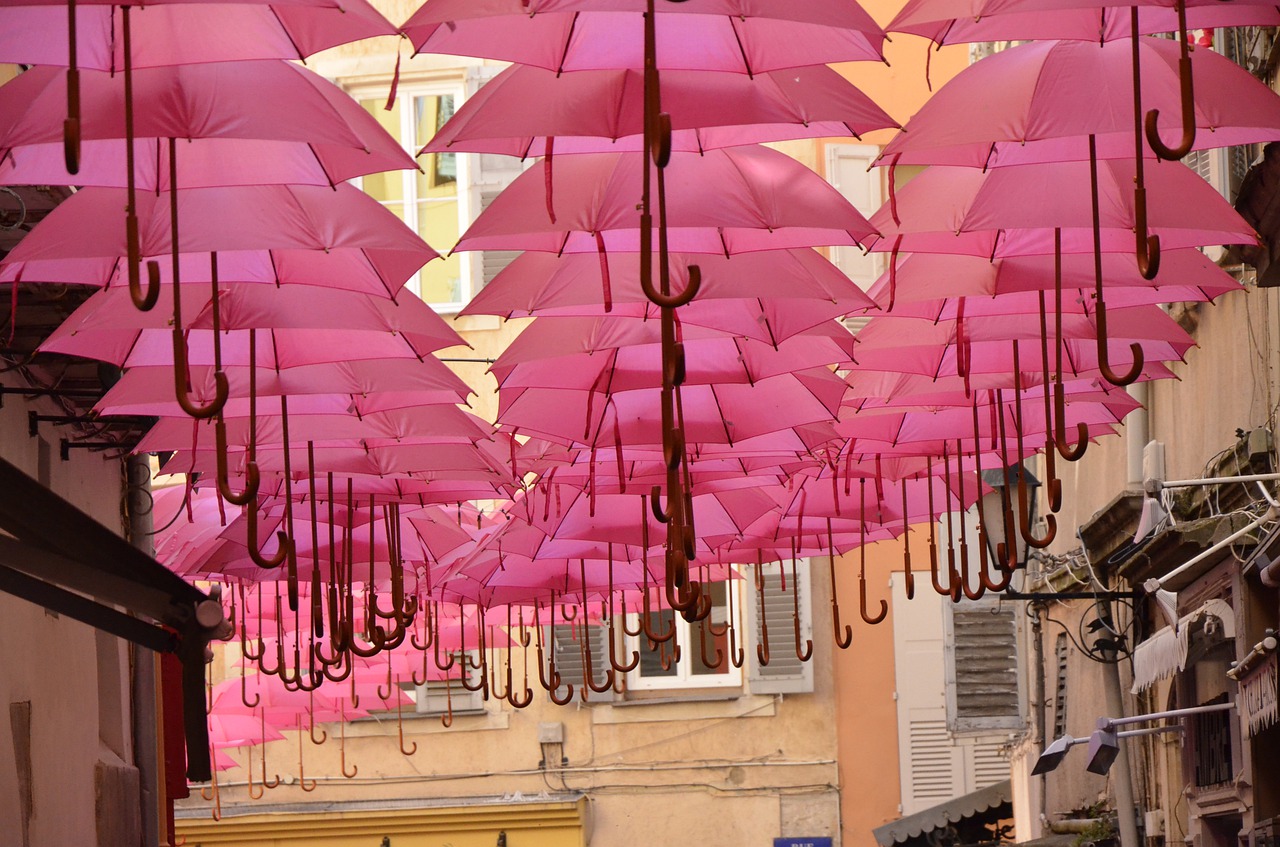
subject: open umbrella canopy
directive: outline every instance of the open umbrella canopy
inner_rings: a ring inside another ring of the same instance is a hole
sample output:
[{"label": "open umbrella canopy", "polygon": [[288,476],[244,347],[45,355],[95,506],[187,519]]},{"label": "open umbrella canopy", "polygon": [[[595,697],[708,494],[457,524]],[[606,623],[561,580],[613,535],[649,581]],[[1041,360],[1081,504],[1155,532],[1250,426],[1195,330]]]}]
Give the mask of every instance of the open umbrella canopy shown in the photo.
[{"label": "open umbrella canopy", "polygon": [[[671,253],[670,258],[670,277],[675,290],[686,289],[690,265],[697,265],[702,280],[698,296],[689,306],[698,307],[731,299],[747,298],[820,301],[847,306],[848,311],[870,306],[865,294],[837,267],[814,250],[802,248],[791,250],[772,250],[737,256]],[[601,307],[602,266],[598,256],[570,253],[561,256],[540,252],[521,253],[464,307],[462,314],[493,314],[508,317],[532,316],[540,313],[584,307]],[[631,256],[607,259],[614,309],[621,309],[629,303],[648,304],[639,282],[639,263]],[[681,308],[682,321],[688,312]]]},{"label": "open umbrella canopy", "polygon": [[[709,151],[704,154],[673,154],[665,173],[668,186],[666,217],[671,251],[731,255],[738,253],[827,245],[850,245],[864,242],[875,230],[835,188],[791,157],[765,147],[744,147]],[[609,252],[636,252],[639,248],[640,213],[635,202],[641,194],[643,163],[640,153],[581,154],[554,161],[554,173],[548,177],[546,160],[526,171],[496,198],[464,234],[454,250],[532,250],[554,253],[598,253],[602,246]],[[548,196],[547,179],[553,179],[554,193]]]},{"label": "open umbrella canopy", "polygon": [[[1031,163],[1088,159],[1088,135],[1096,135],[1098,156],[1106,160],[1134,156],[1132,52],[1127,42],[1047,41],[1016,46],[969,66],[935,94],[884,149],[879,161],[906,164],[946,164],[982,168]],[[1230,97],[1201,97],[1195,103],[1196,147],[1227,146],[1280,139],[1280,97],[1236,63],[1211,50],[1196,50],[1190,55],[1195,79],[1208,90],[1231,91]],[[1159,124],[1168,136],[1180,125],[1179,46],[1169,39],[1139,38],[1143,107],[1159,109]]]},{"label": "open umbrella canopy", "polygon": [[[990,41],[1019,41],[1053,39],[1068,39],[1097,42],[1128,38],[1132,32],[1129,9],[1123,5],[1100,7],[1095,3],[1063,2],[1059,0],[1022,0],[1012,3],[983,0],[909,0],[886,27],[886,31],[917,34],[940,45]],[[1280,11],[1263,4],[1235,4],[1231,7],[1193,1],[1186,3],[1187,28],[1208,29],[1227,26],[1274,26],[1280,23]],[[1137,3],[1141,8],[1138,31],[1142,34],[1175,33],[1181,28],[1171,3]]]},{"label": "open umbrella canopy", "polygon": [[[524,158],[555,154],[641,150],[643,127],[643,72],[637,68],[561,73],[519,64],[508,69],[483,86],[432,139],[423,152],[461,151],[504,154]],[[709,149],[799,138],[854,136],[898,125],[873,102],[839,74],[823,65],[755,75],[702,71],[666,71],[662,76],[663,109],[672,116],[673,150],[702,152]]]},{"label": "open umbrella canopy", "polygon": [[[180,215],[179,248],[184,253],[203,253],[218,252],[220,265],[228,253],[270,251],[270,255],[245,258],[259,270],[270,269],[319,286],[334,275],[355,272],[377,280],[384,294],[395,294],[409,277],[438,254],[380,203],[349,184],[335,186],[268,186],[179,190],[178,206]],[[55,281],[40,268],[16,265],[45,260],[97,260],[108,279],[127,254],[125,219],[119,211],[127,206],[124,189],[88,188],[77,192],[58,207],[1,262],[26,281]],[[142,256],[164,256],[171,248],[169,194],[139,193],[137,198]],[[84,282],[104,277],[88,276]]]},{"label": "open umbrella canopy", "polygon": [[[897,249],[911,253],[950,253],[1001,258],[1024,255],[1053,255],[1055,229],[1061,229],[1063,253],[1087,253],[1093,250],[1089,162],[1072,161],[1005,167],[984,171],[972,168],[936,166],[924,171],[897,193],[896,212],[902,224],[896,224],[888,203],[870,219],[883,236],[871,248],[878,251]],[[1146,168],[1150,229],[1167,249],[1207,245],[1256,243],[1256,233],[1211,185],[1178,161]],[[1133,196],[1134,162],[1118,159],[1098,162],[1102,252],[1125,252],[1133,249],[1135,219]]]},{"label": "open umbrella canopy", "polygon": [[[281,369],[259,366],[256,370],[256,391],[263,408],[278,407],[278,397],[283,394],[293,398],[310,395],[335,396],[350,395],[349,404],[369,395],[399,394],[412,395],[414,404],[461,403],[473,391],[448,368],[432,366],[433,359],[413,359],[337,361]],[[133,366],[113,385],[95,406],[96,413],[106,415],[151,415],[172,414],[174,405],[171,367],[167,365]],[[229,386],[229,399],[223,410],[224,419],[248,416],[250,367],[224,365],[223,371]],[[189,366],[188,382],[191,396],[201,403],[209,402],[216,394],[213,366]]]},{"label": "open umbrella canopy", "polygon": [[[203,0],[196,2],[151,2],[131,9],[132,44],[131,61],[134,69],[220,61],[270,59],[302,59],[327,48],[371,37],[395,35],[397,29],[365,0],[320,0],[313,2],[246,3]],[[41,3],[34,1],[0,8],[0,58],[7,62],[38,65],[64,65],[68,62],[65,3]],[[76,11],[77,59],[80,68],[119,72],[124,66],[122,7],[115,3],[99,5],[89,0],[79,0]]]},{"label": "open umbrella canopy", "polygon": [[[1051,255],[1010,256],[993,260],[982,256],[919,253],[899,260],[891,274],[888,270],[871,287],[868,293],[883,310],[893,301],[893,314],[924,314],[910,311],[913,306],[923,309],[955,309],[962,299],[968,309],[980,299],[992,300],[992,308],[1005,308],[995,302],[1016,304],[1017,309],[1033,315],[1039,304],[1027,298],[1047,291],[1051,299],[1055,284],[1055,258]],[[1241,284],[1198,249],[1165,250],[1162,257],[1163,272],[1150,281],[1142,277],[1131,257],[1120,253],[1104,253],[1101,258],[1108,302],[1115,306],[1212,300],[1228,292],[1241,290]],[[1095,287],[1094,256],[1084,253],[1066,253],[1059,258],[1065,302],[1072,303]]]},{"label": "open umbrella canopy", "polygon": [[[322,77],[297,65],[277,60],[198,64],[133,72],[134,137],[153,141],[135,144],[140,187],[167,190],[168,157],[154,139],[183,138],[178,150],[179,186],[255,184],[252,179],[293,182],[311,181],[328,186],[361,174],[416,167],[414,161],[358,103]],[[4,178],[11,181],[43,177],[52,184],[125,185],[124,144],[93,144],[104,139],[121,140],[126,137],[123,76],[102,71],[84,71],[80,73],[82,134],[85,144],[84,178],[56,170],[67,98],[65,73],[54,67],[37,67],[0,86],[0,148],[5,155]],[[246,156],[261,156],[262,162],[236,162]],[[287,178],[271,178],[273,167]]]},{"label": "open umbrella canopy", "polygon": [[[834,0],[744,2],[740,0],[699,0],[676,4],[662,4],[655,20],[658,66],[663,69],[718,70],[751,73],[837,62],[881,59],[882,30],[858,4]],[[495,0],[479,4],[469,0],[429,0],[401,26],[418,51],[491,58],[561,71],[643,67],[643,0]]]},{"label": "open umbrella canopy", "polygon": [[[545,319],[534,323],[512,342],[490,369],[503,388],[538,387],[587,389],[607,393],[652,387],[660,382],[662,360],[657,322],[615,317]],[[682,337],[688,357],[686,384],[747,383],[791,372],[850,361],[855,353],[851,336],[835,324],[812,333],[799,334],[773,345],[705,329],[684,327]]]}]

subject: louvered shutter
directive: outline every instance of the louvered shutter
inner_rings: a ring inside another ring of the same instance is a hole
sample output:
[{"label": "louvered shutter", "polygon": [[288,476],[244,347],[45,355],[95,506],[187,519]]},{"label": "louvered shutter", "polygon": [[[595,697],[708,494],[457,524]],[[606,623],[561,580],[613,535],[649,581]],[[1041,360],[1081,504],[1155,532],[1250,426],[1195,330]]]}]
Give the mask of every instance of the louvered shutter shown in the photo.
[{"label": "louvered shutter", "polygon": [[[571,625],[557,624],[553,634],[553,639],[556,667],[564,682],[574,685],[574,696],[581,700],[585,677],[582,645],[580,641],[584,628],[575,624]],[[589,624],[585,628],[596,686],[604,686],[610,665],[608,645],[609,631],[607,625]],[[613,700],[615,696],[614,689],[599,693],[593,690],[587,690],[587,701],[606,702]]]},{"label": "louvered shutter", "polygon": [[[455,714],[484,712],[483,692],[467,690],[461,683],[461,657],[455,652],[455,663],[449,671],[450,681],[429,678],[425,685],[412,687],[416,704],[415,711],[420,714],[433,715],[443,715],[451,711]],[[480,681],[479,670],[471,665],[478,662],[478,653],[473,650],[467,652],[471,660],[467,668],[467,679],[470,684],[475,685]]]},{"label": "louvered shutter", "polygon": [[[814,691],[812,661],[802,663],[797,656],[794,627],[794,591],[799,591],[801,643],[812,638],[810,564],[808,560],[797,561],[796,580],[792,579],[790,562],[786,563],[786,591],[782,590],[778,565],[765,565],[764,604],[765,620],[761,620],[761,602],[753,579],[744,579],[744,606],[742,615],[748,625],[747,660],[749,689],[751,693],[801,693]],[[768,629],[770,660],[766,666],[760,663],[756,649],[763,636],[765,622]]]},{"label": "louvered shutter", "polygon": [[904,799],[904,815],[950,799],[956,795],[960,781],[956,772],[957,759],[954,742],[947,728],[945,719],[940,716],[933,718],[922,715],[912,717],[907,724],[909,757],[907,779],[908,794]]},{"label": "louvered shutter", "polygon": [[[519,251],[486,250],[481,252],[480,260],[481,270],[481,287],[486,286],[519,255]],[[503,184],[493,185],[484,185],[480,187],[480,209],[482,213],[520,171],[518,167],[512,171],[512,175]],[[495,156],[480,156],[481,160],[500,158]]]},{"label": "louvered shutter", "polygon": [[963,603],[949,607],[950,629],[947,640],[948,664],[948,715],[952,730],[961,732],[1002,728],[1015,728],[1021,725],[1021,717],[1017,661],[1015,609],[1009,604],[985,603]]},{"label": "louvered shutter", "polygon": [[1059,633],[1056,640],[1055,649],[1056,675],[1053,739],[1059,738],[1067,732],[1067,714],[1068,702],[1067,698],[1068,642],[1067,635]]}]

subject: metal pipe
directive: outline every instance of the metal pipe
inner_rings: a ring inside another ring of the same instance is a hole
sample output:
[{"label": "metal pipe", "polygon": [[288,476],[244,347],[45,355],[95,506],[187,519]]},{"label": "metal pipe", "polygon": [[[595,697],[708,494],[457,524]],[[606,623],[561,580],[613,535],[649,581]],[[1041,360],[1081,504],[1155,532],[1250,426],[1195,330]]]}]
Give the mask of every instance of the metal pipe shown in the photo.
[{"label": "metal pipe", "polygon": [[[1199,714],[1231,710],[1236,708],[1235,703],[1228,702],[1217,704],[1198,706],[1140,715],[1118,718],[1100,717],[1097,723],[1098,729],[1109,731],[1116,727],[1146,722]],[[1145,734],[1141,731],[1131,731],[1131,734]],[[1168,728],[1154,728],[1155,731]]]},{"label": "metal pipe", "polygon": [[1139,408],[1125,418],[1125,426],[1127,467],[1127,481],[1131,484],[1143,483],[1144,479],[1144,454],[1145,448],[1150,439],[1150,414],[1148,410],[1149,391],[1147,382],[1135,382],[1127,387],[1127,392],[1139,404]]},{"label": "metal pipe", "polygon": [[[1112,772],[1121,847],[1140,847],[1131,765],[1125,745],[1119,745],[1115,762],[1117,766]],[[1103,679],[1107,710],[1109,714],[1122,716],[1116,721],[1124,721],[1124,704],[1119,667],[1119,658],[1115,649],[1104,651]],[[1100,621],[1109,622],[1113,620],[1109,601],[1102,600],[1096,603]]]},{"label": "metal pipe", "polygon": [[1144,481],[1144,486],[1149,493],[1157,493],[1162,489],[1237,483],[1259,482],[1280,480],[1280,473],[1257,474],[1180,480],[1168,480],[1148,479]]}]

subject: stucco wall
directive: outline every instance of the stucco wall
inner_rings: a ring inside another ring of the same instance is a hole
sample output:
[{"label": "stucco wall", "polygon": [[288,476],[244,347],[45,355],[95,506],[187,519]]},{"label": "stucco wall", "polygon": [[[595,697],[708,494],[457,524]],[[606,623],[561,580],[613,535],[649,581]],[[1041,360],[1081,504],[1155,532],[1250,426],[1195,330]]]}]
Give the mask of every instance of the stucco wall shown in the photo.
[{"label": "stucco wall", "polygon": [[[93,629],[6,594],[0,595],[0,732],[0,843],[22,847],[20,804],[10,704],[31,702],[32,813],[29,834],[31,847],[96,843],[95,767],[98,762],[130,762],[128,651],[120,640],[107,636],[99,637]],[[110,528],[120,529],[121,463],[97,453],[74,451],[69,462],[60,461],[57,444],[44,439],[60,437],[55,429],[34,440],[27,433],[27,410],[56,413],[54,406],[6,395],[0,408],[0,450],[8,460]],[[136,828],[137,808],[116,810],[114,814],[131,815]],[[112,832],[110,816],[102,822]]]}]

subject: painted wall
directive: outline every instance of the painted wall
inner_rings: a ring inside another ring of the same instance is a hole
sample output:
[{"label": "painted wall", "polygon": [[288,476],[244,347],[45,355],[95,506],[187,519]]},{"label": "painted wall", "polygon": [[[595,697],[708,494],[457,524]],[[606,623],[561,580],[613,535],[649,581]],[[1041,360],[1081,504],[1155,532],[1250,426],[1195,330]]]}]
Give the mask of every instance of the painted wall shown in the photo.
[{"label": "painted wall", "polygon": [[[5,657],[0,668],[0,823],[5,833],[0,841],[18,847],[69,844],[108,844],[138,829],[137,806],[96,808],[95,770],[101,762],[109,768],[131,770],[133,757],[130,723],[129,652],[124,642],[12,596],[0,592],[0,654]],[[28,437],[27,410],[58,414],[53,404],[6,395],[0,408],[0,449],[4,458],[110,528],[121,528],[121,463],[96,452],[74,451],[71,460],[63,463],[58,455],[59,430],[43,430],[38,438]],[[32,806],[25,843],[17,761],[11,708],[30,702],[30,730]],[[18,384],[3,376],[4,385]]]}]

